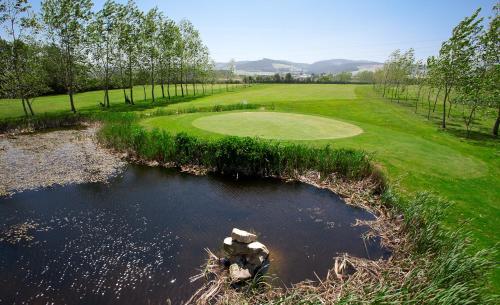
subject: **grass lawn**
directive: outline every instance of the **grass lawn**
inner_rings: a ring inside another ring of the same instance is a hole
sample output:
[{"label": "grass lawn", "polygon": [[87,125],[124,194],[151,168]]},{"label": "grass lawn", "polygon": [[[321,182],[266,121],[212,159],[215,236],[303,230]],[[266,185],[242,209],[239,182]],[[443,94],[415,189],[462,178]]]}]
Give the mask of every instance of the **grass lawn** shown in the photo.
[{"label": "grass lawn", "polygon": [[[262,123],[262,110],[257,110],[252,120],[242,112],[218,113],[195,113],[146,119],[143,123],[150,127],[161,127],[173,132],[184,131],[202,137],[220,137],[224,134],[252,135],[278,132],[267,136],[319,146],[330,144],[334,146],[362,149],[372,154],[375,161],[383,167],[393,185],[403,192],[430,190],[456,203],[448,212],[447,225],[454,229],[464,228],[472,231],[474,243],[478,248],[495,247],[500,240],[498,233],[500,228],[500,140],[485,136],[471,140],[457,136],[453,129],[454,125],[462,124],[461,120],[452,118],[449,131],[442,131],[435,120],[428,121],[423,110],[416,114],[411,104],[391,102],[381,98],[370,86],[358,85],[273,85],[269,84],[202,97],[188,99],[179,103],[163,105],[167,109],[175,109],[239,103],[259,104],[285,114],[279,115],[280,121],[287,117],[286,113],[320,116],[318,122],[330,118],[335,120],[331,127],[346,123],[359,127],[363,132],[355,136],[333,139],[319,139],[304,141],[311,131],[303,129],[303,124],[281,122],[275,130],[267,131],[270,121],[264,118],[265,125],[252,124],[256,118]],[[77,107],[95,107],[96,99],[102,96],[102,92],[77,95]],[[67,97],[43,97],[48,109],[67,109]],[[17,113],[12,110],[12,106],[0,101],[0,118],[23,114],[19,103]],[[494,290],[500,289],[500,270],[496,269],[494,277]],[[317,134],[336,134],[339,130],[320,129]],[[113,102],[123,104],[119,92],[112,95]],[[43,101],[41,97],[35,104],[35,111],[41,112]],[[492,118],[479,123],[489,127],[494,123]],[[150,107],[138,107],[145,113],[155,110]],[[439,109],[433,116],[439,117]],[[142,91],[137,92],[139,99]]]},{"label": "grass lawn", "polygon": [[[454,202],[454,206],[448,212],[447,224],[452,228],[464,228],[472,230],[474,242],[477,248],[494,247],[499,240],[498,233],[500,226],[500,140],[487,137],[481,140],[469,140],[457,137],[454,133],[440,130],[438,123],[434,121],[428,121],[423,114],[415,114],[412,106],[389,102],[379,97],[370,86],[342,85],[260,85],[236,92],[200,98],[190,102],[167,106],[167,108],[176,108],[245,102],[266,105],[273,105],[276,112],[295,113],[329,117],[358,126],[364,131],[356,136],[337,139],[326,139],[307,141],[311,145],[319,146],[329,144],[339,147],[348,147],[362,149],[373,154],[374,160],[383,167],[392,183],[405,193],[426,190],[434,192]],[[162,127],[173,132],[185,131],[201,137],[221,137],[223,133],[235,134],[243,131],[231,129],[236,124],[224,120],[233,118],[229,114],[207,113],[196,113],[144,120],[146,126]],[[494,277],[495,287],[500,288],[500,273],[497,269]],[[493,124],[493,117],[491,121],[483,122],[486,126]],[[452,121],[450,126],[462,123],[459,121]],[[248,127],[248,121],[243,124]]]},{"label": "grass lawn", "polygon": [[[39,114],[61,112],[66,112],[70,110],[69,98],[68,95],[55,95],[51,96],[44,96],[36,98],[33,103],[33,107],[35,114]],[[76,111],[93,111],[101,108],[99,103],[103,102],[104,91],[89,91],[91,92],[78,93],[74,96]],[[23,116],[24,114],[21,102],[18,100],[0,99],[0,119],[6,118]],[[138,104],[145,106],[141,101],[147,100],[151,99],[151,86],[146,86],[145,95],[143,86],[136,86],[133,91],[134,97]],[[118,106],[122,109],[125,105],[123,91],[120,89],[109,90],[110,100],[110,104]],[[225,84],[214,84],[214,93],[223,92],[225,89]],[[180,98],[181,94],[180,86],[177,86],[177,97],[175,97],[175,90],[173,85],[170,89],[171,96],[175,98]],[[161,86],[155,86],[155,98],[162,98]],[[192,85],[189,85],[187,95],[185,91],[186,99],[193,98],[193,94]],[[197,86],[197,93],[199,94],[203,91],[199,84]],[[206,85],[206,91],[211,93],[211,85]],[[167,97],[167,88],[165,85],[164,93]],[[130,110],[130,106],[124,109]]]},{"label": "grass lawn", "polygon": [[[224,135],[259,137],[267,139],[294,140],[307,140],[330,139],[354,136],[359,134],[363,131],[357,126],[332,119],[315,116],[289,113],[271,112],[235,112],[199,117],[193,121],[192,125],[199,129]],[[162,127],[165,117],[156,117],[147,120],[143,123],[150,127]]]}]

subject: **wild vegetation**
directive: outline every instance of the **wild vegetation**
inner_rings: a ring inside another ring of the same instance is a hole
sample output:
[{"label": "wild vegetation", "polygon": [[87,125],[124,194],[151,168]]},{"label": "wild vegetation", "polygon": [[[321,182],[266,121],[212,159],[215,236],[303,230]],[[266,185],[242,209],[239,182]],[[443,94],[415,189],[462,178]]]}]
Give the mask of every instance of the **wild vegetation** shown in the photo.
[{"label": "wild vegetation", "polygon": [[[499,184],[498,129],[500,124],[498,4],[485,29],[478,10],[455,27],[451,38],[443,44],[438,56],[416,62],[413,50],[394,52],[381,70],[357,74],[324,75],[313,81],[320,83],[341,82],[375,82],[374,86],[305,84],[255,85],[243,90],[235,89],[236,73],[233,61],[227,71],[216,75],[207,49],[193,25],[187,19],[176,23],[155,9],[142,13],[132,0],[124,5],[109,0],[95,13],[90,0],[43,0],[41,14],[35,14],[26,0],[0,1],[0,20],[4,27],[0,44],[0,97],[0,132],[17,128],[38,129],[68,126],[91,120],[104,122],[98,137],[102,144],[141,160],[156,161],[169,166],[199,166],[226,175],[272,176],[297,178],[312,172],[320,174],[320,182],[342,180],[353,182],[370,181],[365,192],[373,199],[368,206],[393,228],[392,240],[398,239],[392,260],[373,264],[346,258],[336,261],[342,266],[357,266],[357,272],[349,278],[337,269],[319,283],[303,283],[289,290],[269,289],[257,284],[242,293],[231,291],[223,297],[268,304],[370,303],[390,303],[483,304],[497,301],[492,293],[500,286],[499,273],[490,261],[499,257],[492,249],[497,245]],[[355,137],[333,140],[275,142],[252,138],[229,137],[193,127],[193,120],[219,112],[240,110],[288,112],[332,117],[361,127],[365,133]],[[291,75],[278,75],[264,79],[246,78],[245,82],[295,83]],[[155,129],[147,125],[147,118],[160,119]],[[466,138],[462,138],[462,129],[458,130],[457,121],[464,124]],[[61,91],[68,95],[47,96]],[[439,120],[439,130],[432,120]]]},{"label": "wild vegetation", "polygon": [[[458,230],[447,230],[442,225],[442,217],[449,204],[430,194],[422,193],[410,198],[400,197],[389,188],[381,175],[364,152],[327,146],[316,148],[307,145],[234,137],[225,137],[214,139],[205,139],[182,133],[174,135],[162,130],[154,129],[149,131],[138,125],[138,118],[129,114],[121,118],[115,118],[101,129],[100,138],[103,143],[121,151],[127,151],[135,158],[158,161],[169,166],[195,165],[223,174],[235,176],[242,175],[266,177],[270,176],[295,178],[317,172],[326,185],[343,180],[362,181],[365,197],[356,198],[355,202],[365,202],[365,207],[380,215],[379,221],[374,224],[394,253],[391,261],[372,262],[347,256],[339,257],[329,275],[319,283],[305,282],[286,290],[273,288],[256,280],[247,290],[237,291],[230,288],[230,281],[225,273],[218,268],[213,256],[209,259],[203,277],[211,279],[190,302],[198,304],[224,304],[228,302],[246,304],[294,304],[298,302],[321,303],[337,302],[351,304],[366,302],[424,303],[432,299],[434,303],[443,304],[464,302],[474,304],[493,302],[493,298],[484,292],[489,288],[483,285],[484,276],[492,271],[492,253],[486,250],[476,252],[472,251],[465,232]],[[346,273],[350,267],[356,271],[349,278]],[[381,200],[377,195],[382,192]]]}]

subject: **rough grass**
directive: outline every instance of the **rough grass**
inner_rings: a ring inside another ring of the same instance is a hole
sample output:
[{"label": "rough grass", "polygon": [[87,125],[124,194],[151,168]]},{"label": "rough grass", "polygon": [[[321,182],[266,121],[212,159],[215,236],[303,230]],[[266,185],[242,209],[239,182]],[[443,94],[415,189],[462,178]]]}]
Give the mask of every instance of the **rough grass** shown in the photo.
[{"label": "rough grass", "polygon": [[[226,175],[297,177],[314,171],[327,179],[344,179],[358,181],[378,181],[367,191],[362,191],[369,197],[353,199],[353,203],[366,202],[367,207],[381,216],[378,233],[387,235],[382,238],[390,241],[393,254],[391,260],[375,262],[346,256],[337,258],[334,266],[326,278],[313,282],[300,283],[289,289],[277,289],[256,280],[246,289],[237,291],[231,288],[225,271],[220,268],[213,256],[208,262],[203,276],[210,280],[190,302],[196,304],[356,304],[364,303],[383,304],[482,304],[495,302],[495,298],[486,294],[485,275],[492,270],[491,253],[484,251],[472,252],[466,234],[460,230],[448,230],[442,227],[442,219],[449,204],[427,193],[420,193],[408,201],[386,189],[381,200],[371,196],[385,187],[383,181],[367,155],[361,151],[327,146],[320,148],[297,144],[238,137],[226,137],[215,139],[204,139],[182,133],[174,135],[162,130],[148,130],[137,124],[137,118],[132,115],[128,115],[122,119],[115,118],[107,123],[99,133],[100,140],[110,147],[131,153],[143,160],[154,160],[171,165],[199,165]],[[355,272],[348,276],[343,272],[350,268]]]},{"label": "rough grass", "polygon": [[[398,190],[407,195],[423,190],[428,190],[456,203],[444,215],[445,226],[451,229],[465,229],[471,231],[471,243],[475,249],[497,246],[500,217],[500,143],[486,134],[494,121],[493,116],[487,116],[474,126],[473,139],[462,138],[460,131],[462,120],[454,115],[460,112],[453,109],[448,131],[443,131],[439,129],[440,105],[428,122],[425,109],[416,113],[412,101],[391,102],[382,98],[369,86],[353,85],[258,85],[241,90],[196,98],[177,99],[173,102],[162,102],[152,105],[150,101],[141,102],[135,107],[124,106],[121,100],[112,99],[112,107],[108,112],[132,111],[136,110],[144,114],[159,112],[170,113],[183,109],[240,103],[258,104],[275,111],[308,114],[334,118],[360,126],[364,132],[356,137],[332,140],[320,140],[307,142],[314,147],[323,147],[328,143],[334,147],[361,149],[373,155],[374,161],[382,166],[391,184],[397,186]],[[191,124],[196,118],[212,115],[210,112],[168,116],[168,128],[171,133],[183,132],[203,138],[217,138],[222,136],[195,128]],[[10,117],[23,114],[20,102],[10,103],[0,100],[0,117]],[[50,101],[49,97],[47,103],[59,103],[58,109],[68,109],[67,96],[60,96],[60,101]],[[494,282],[493,291],[500,289],[500,270],[496,267],[493,278]],[[46,103],[40,97],[34,104],[35,112],[42,113]],[[97,110],[96,99],[88,101],[89,109]],[[141,98],[143,89],[138,87],[136,97]],[[496,259],[500,260],[498,253]]]},{"label": "rough grass", "polygon": [[104,143],[112,148],[131,152],[141,159],[158,161],[164,163],[169,163],[179,167],[185,165],[197,165],[205,167],[226,175],[239,176],[286,176],[311,170],[327,175],[333,172],[348,179],[358,179],[369,176],[373,170],[368,156],[361,151],[349,149],[333,149],[329,146],[318,148],[295,144],[287,144],[276,142],[270,142],[253,138],[230,137],[214,140],[205,140],[183,133],[171,134],[163,130],[156,129],[149,131],[125,117],[127,123],[119,122],[109,122],[99,131],[99,139]]},{"label": "rough grass", "polygon": [[[427,120],[424,114],[416,113],[411,102],[403,103],[392,102],[381,98],[370,86],[352,85],[261,85],[225,95],[201,98],[191,102],[176,105],[175,108],[242,102],[257,103],[264,106],[274,105],[275,111],[317,115],[334,118],[357,125],[363,129],[363,133],[355,137],[332,140],[319,140],[307,142],[311,146],[321,147],[328,144],[338,147],[361,149],[374,154],[374,160],[383,167],[391,183],[397,185],[401,192],[409,194],[423,190],[429,190],[455,203],[452,209],[447,210],[445,220],[447,227],[458,228],[464,227],[472,231],[473,243],[477,249],[495,246],[499,241],[497,233],[500,229],[500,175],[500,140],[492,138],[485,134],[480,138],[472,140],[457,137],[452,124],[458,125],[462,123],[459,119],[451,119],[449,131],[441,131],[438,121]],[[208,113],[198,113],[181,116],[171,116],[165,119],[163,126],[173,133],[182,132],[205,138],[217,138],[223,135],[196,128],[191,123],[197,119],[214,114]],[[500,289],[500,271],[496,270],[494,277],[495,289]],[[486,117],[479,125],[492,126],[494,117]],[[333,90],[317,90],[318,86],[326,86]],[[345,90],[350,90],[356,97],[346,94]],[[440,106],[434,115],[438,118]],[[337,93],[337,87],[343,87]],[[294,97],[290,92],[297,93]]]}]

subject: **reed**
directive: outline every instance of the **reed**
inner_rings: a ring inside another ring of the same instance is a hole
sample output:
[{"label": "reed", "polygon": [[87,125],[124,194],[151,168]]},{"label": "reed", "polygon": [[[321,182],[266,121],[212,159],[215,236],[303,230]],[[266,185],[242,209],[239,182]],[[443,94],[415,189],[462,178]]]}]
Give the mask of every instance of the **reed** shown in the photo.
[{"label": "reed", "polygon": [[368,155],[361,151],[349,149],[337,149],[327,146],[319,149],[304,145],[269,141],[256,138],[225,137],[220,139],[212,140],[200,139],[185,133],[171,134],[163,130],[156,129],[149,131],[131,121],[127,122],[110,122],[101,129],[99,136],[100,141],[110,147],[130,152],[140,159],[172,164],[176,166],[193,165],[202,166],[221,174],[233,176],[256,176],[260,177],[275,176],[290,176],[299,175],[308,171],[316,171],[326,176],[332,173],[350,179],[360,179],[370,176],[374,171]]}]

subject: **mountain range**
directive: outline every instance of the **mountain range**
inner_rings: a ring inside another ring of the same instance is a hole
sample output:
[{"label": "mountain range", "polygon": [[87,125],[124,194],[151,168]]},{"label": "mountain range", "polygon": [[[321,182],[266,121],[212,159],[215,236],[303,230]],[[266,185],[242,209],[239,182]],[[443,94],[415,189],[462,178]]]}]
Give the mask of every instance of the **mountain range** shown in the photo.
[{"label": "mountain range", "polygon": [[[315,74],[330,73],[334,74],[346,71],[349,72],[355,72],[365,70],[374,70],[382,65],[382,63],[373,61],[365,60],[334,59],[318,61],[311,64],[305,63],[300,63],[283,60],[277,60],[266,58],[253,61],[235,61],[235,67],[237,74],[245,74],[249,75],[256,74],[254,75],[261,74],[265,75],[277,73],[307,74]],[[216,69],[221,70],[229,70],[229,63],[220,63],[216,63]]]}]

